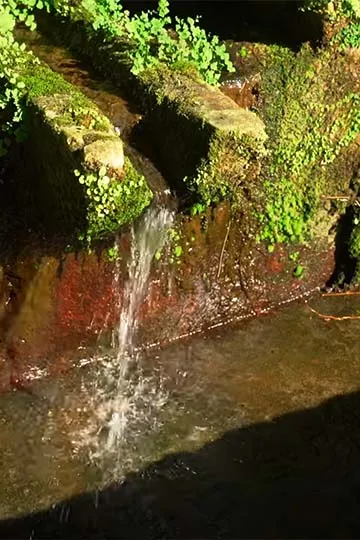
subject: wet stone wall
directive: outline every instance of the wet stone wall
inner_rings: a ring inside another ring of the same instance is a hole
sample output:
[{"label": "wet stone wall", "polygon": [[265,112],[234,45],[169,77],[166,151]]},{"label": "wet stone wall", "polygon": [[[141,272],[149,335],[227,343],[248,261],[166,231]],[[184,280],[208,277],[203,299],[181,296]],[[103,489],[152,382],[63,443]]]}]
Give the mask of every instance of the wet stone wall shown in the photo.
[{"label": "wet stone wall", "polygon": [[[179,216],[172,230],[177,230],[176,240],[171,238],[154,260],[145,298],[139,310],[139,325],[136,340],[139,347],[164,344],[175,339],[193,334],[226,322],[267,312],[281,304],[303,296],[323,285],[330,276],[334,265],[334,250],[326,243],[299,248],[298,262],[294,262],[288,249],[278,245],[271,254],[263,246],[246,242],[240,222],[230,221],[227,205],[221,205],[201,216],[189,217]],[[130,248],[130,235],[125,232],[118,239],[118,258],[116,262],[109,259],[108,248],[98,252],[67,253],[60,256],[26,248],[15,263],[1,266],[0,330],[1,334],[0,365],[0,387],[3,392],[14,386],[28,386],[34,378],[50,375],[55,376],[88,359],[99,346],[110,347],[112,330],[117,327],[127,273]],[[305,268],[301,277],[296,277],[296,265],[301,263]]]}]

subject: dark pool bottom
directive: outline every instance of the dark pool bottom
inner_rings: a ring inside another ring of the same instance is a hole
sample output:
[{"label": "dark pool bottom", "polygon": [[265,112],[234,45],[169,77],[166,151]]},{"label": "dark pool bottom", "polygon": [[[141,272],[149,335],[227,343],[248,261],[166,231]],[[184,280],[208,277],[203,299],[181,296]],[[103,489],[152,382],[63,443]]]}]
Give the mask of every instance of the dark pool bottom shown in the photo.
[{"label": "dark pool bottom", "polygon": [[[91,439],[87,427],[101,420],[96,409],[95,390],[107,386],[96,363],[69,373],[62,379],[37,382],[30,393],[12,392],[0,397],[0,538],[142,538],[351,538],[360,537],[360,347],[358,339],[359,319],[323,321],[303,304],[290,306],[273,315],[248,321],[237,327],[169,347],[144,359],[143,385],[138,384],[133,396],[142,392],[147,397],[126,410],[130,423],[117,452],[106,455],[106,440],[98,430],[97,450],[105,449],[101,457],[89,453]],[[356,314],[360,306],[360,296],[313,298],[310,305],[321,312],[339,316]]]}]

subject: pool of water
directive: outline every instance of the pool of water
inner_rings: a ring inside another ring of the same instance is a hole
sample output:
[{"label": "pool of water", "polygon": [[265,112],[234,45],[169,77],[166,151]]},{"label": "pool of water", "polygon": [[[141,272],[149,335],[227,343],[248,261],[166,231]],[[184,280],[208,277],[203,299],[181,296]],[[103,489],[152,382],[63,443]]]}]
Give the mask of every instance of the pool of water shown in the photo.
[{"label": "pool of water", "polygon": [[[94,351],[88,365],[73,370],[61,378],[37,381],[28,392],[14,391],[0,397],[0,530],[5,538],[190,538],[287,537],[356,537],[360,533],[359,502],[360,421],[360,345],[358,340],[360,295],[317,296],[304,303],[286,307],[274,314],[254,319],[158,350],[151,350],[131,362],[126,380],[115,387],[108,374],[116,355],[108,350]],[[109,440],[109,410],[114,399],[118,400],[122,430],[117,440]],[[330,315],[338,319],[327,320],[310,310],[309,306],[323,315]]]}]

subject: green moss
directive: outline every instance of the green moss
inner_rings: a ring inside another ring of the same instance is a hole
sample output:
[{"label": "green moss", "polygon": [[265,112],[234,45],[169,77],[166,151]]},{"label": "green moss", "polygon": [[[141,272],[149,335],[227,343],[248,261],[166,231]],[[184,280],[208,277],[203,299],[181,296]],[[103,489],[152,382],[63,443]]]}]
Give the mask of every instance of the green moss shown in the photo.
[{"label": "green moss", "polygon": [[[79,181],[85,191],[86,206],[85,215],[86,228],[81,236],[90,242],[118,229],[122,225],[130,222],[139,216],[152,199],[152,194],[143,176],[136,171],[129,160],[125,159],[124,168],[120,176],[111,170],[107,176],[105,167],[90,170],[83,168],[83,174],[78,173]],[[93,140],[103,139],[106,148],[107,137],[114,137],[112,127],[108,119],[104,117],[93,103],[45,66],[41,66],[42,68],[35,76],[27,76],[28,100],[45,113],[48,124],[52,126],[55,132],[65,135],[67,142],[74,150],[83,148],[86,140],[88,144]],[[103,135],[99,135],[99,131],[103,131]]]},{"label": "green moss", "polygon": [[[28,143],[29,155],[39,173],[32,184],[32,189],[36,192],[37,204],[42,205],[46,201],[46,208],[38,210],[47,226],[57,228],[59,221],[64,232],[82,229],[82,235],[89,243],[100,238],[137,218],[152,199],[153,195],[143,176],[137,172],[127,158],[123,169],[120,173],[116,164],[107,172],[102,163],[113,163],[113,155],[122,154],[122,146],[110,122],[90,100],[46,65],[41,63],[22,47],[18,52],[19,61],[18,71],[24,94],[25,107],[29,113],[28,129],[32,135]],[[104,148],[94,157],[90,159],[92,145],[101,141]],[[83,174],[77,173],[78,181],[71,172],[76,168],[81,169]]]},{"label": "green moss", "polygon": [[74,88],[60,75],[50,70],[50,68],[43,64],[34,64],[34,62],[30,60],[27,64],[26,68],[22,74],[23,79],[26,85],[27,92],[32,99],[41,96],[51,96],[55,94],[69,94],[74,93]]},{"label": "green moss", "polygon": [[[246,190],[248,200],[254,193],[254,179],[258,171],[260,161],[264,153],[263,142],[266,137],[263,124],[254,113],[240,109],[222,93],[193,78],[179,74],[175,74],[168,68],[164,66],[141,73],[144,90],[153,102],[153,107],[150,114],[152,131],[163,135],[157,139],[161,150],[161,157],[169,167],[168,178],[173,179],[177,189],[191,194],[191,202],[205,207],[219,202],[227,198],[238,205]],[[171,130],[171,138],[166,132]]]},{"label": "green moss", "polygon": [[[226,134],[239,131],[238,140],[244,132],[257,138],[264,126],[254,113],[242,111],[225,95],[202,81],[191,63],[182,63],[171,68],[159,62],[155,67],[146,69],[135,75],[130,73],[131,69],[124,57],[123,50],[126,45],[121,40],[117,41],[113,40],[106,45],[100,42],[100,33],[95,33],[89,38],[85,31],[86,24],[75,25],[67,22],[65,25],[67,33],[67,41],[72,43],[78,49],[85,50],[97,66],[118,84],[128,89],[145,113],[141,124],[144,133],[148,132],[152,140],[157,159],[172,188],[176,189],[181,196],[189,197],[189,187],[194,197],[192,202],[203,200],[214,202],[221,199],[221,193],[228,193],[223,184],[235,185],[230,178],[220,178],[220,174],[226,173],[225,165],[221,168],[218,159],[208,155],[210,151],[216,146],[215,139],[224,134],[224,149],[218,153],[225,154]],[[205,186],[201,193],[196,193],[196,186],[204,183],[201,178],[210,176],[215,179],[208,191]],[[218,171],[209,171],[210,161],[218,161]],[[231,135],[228,140],[232,145]],[[237,162],[242,164],[243,160]]]},{"label": "green moss", "polygon": [[259,237],[270,242],[304,241],[312,235],[312,226],[320,205],[320,198],[323,193],[335,194],[337,190],[343,188],[344,179],[335,174],[334,165],[341,152],[349,146],[360,131],[360,97],[352,91],[352,83],[347,73],[346,59],[333,51],[321,50],[315,55],[308,46],[304,46],[297,55],[286,49],[274,48],[269,64],[263,76],[263,92],[265,104],[263,116],[269,135],[269,155],[264,172],[264,184],[266,200],[263,211],[260,215],[261,229]]},{"label": "green moss", "polygon": [[355,209],[352,221],[352,230],[350,238],[349,247],[349,255],[355,259],[360,259],[360,213],[359,209]]},{"label": "green moss", "polygon": [[350,23],[340,30],[334,38],[334,42],[338,43],[341,49],[352,48],[360,48],[360,20],[355,21]]},{"label": "green moss", "polygon": [[208,156],[202,160],[195,177],[185,179],[196,198],[206,205],[215,204],[225,199],[230,199],[237,207],[241,207],[245,199],[254,201],[259,195],[257,176],[259,162],[264,154],[263,142],[246,135],[239,136],[235,133],[215,133],[210,141]]},{"label": "green moss", "polygon": [[305,0],[304,4],[304,8],[320,13],[323,17],[324,21],[324,37],[330,44],[343,50],[347,48],[358,48],[360,45],[360,0]]},{"label": "green moss", "polygon": [[131,222],[140,215],[145,208],[150,204],[153,195],[144,178],[134,167],[127,157],[125,161],[122,178],[112,175],[107,175],[105,167],[101,168],[98,174],[84,171],[81,175],[78,170],[75,173],[80,183],[84,185],[86,190],[87,206],[87,227],[85,232],[81,234],[81,239],[86,239],[89,243],[119,229],[120,226]]},{"label": "green moss", "polygon": [[58,127],[77,124],[88,128],[105,131],[109,129],[111,125],[109,121],[89,99],[68,82],[60,75],[54,72],[47,66],[43,64],[34,63],[29,55],[30,59],[22,73],[22,79],[25,85],[27,96],[27,102],[32,103],[37,102],[38,98],[50,97],[56,105],[56,116],[54,120]]},{"label": "green moss", "polygon": [[313,11],[319,13],[323,15],[330,20],[338,20],[345,17],[351,19],[356,18],[360,18],[360,5],[359,0],[304,0],[303,5],[303,9]]},{"label": "green moss", "polygon": [[351,237],[350,240],[350,248],[349,250],[352,257],[360,260],[360,224],[357,222],[352,231]]},{"label": "green moss", "polygon": [[176,71],[163,64],[159,64],[154,68],[148,69],[144,71],[137,76],[140,82],[142,91],[146,99],[150,100],[150,105],[153,100],[157,105],[162,105],[164,101],[177,103],[175,104],[180,112],[188,112],[188,104],[196,99],[196,95],[194,82],[201,82],[197,74],[190,70]]}]

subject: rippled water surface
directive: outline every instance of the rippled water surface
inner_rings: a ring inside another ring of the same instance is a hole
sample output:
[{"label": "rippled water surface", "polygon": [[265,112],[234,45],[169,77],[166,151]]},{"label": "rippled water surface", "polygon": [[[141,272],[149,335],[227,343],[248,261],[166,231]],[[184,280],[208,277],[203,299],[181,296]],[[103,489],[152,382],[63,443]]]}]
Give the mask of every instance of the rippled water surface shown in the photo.
[{"label": "rippled water surface", "polygon": [[[124,537],[220,537],[262,534],[272,530],[276,535],[327,531],[334,519],[336,529],[349,536],[358,530],[355,510],[348,504],[359,477],[356,466],[360,455],[359,397],[360,371],[359,319],[325,321],[304,305],[292,305],[272,315],[248,321],[235,328],[229,328],[187,341],[176,343],[161,351],[153,350],[134,360],[118,398],[127,420],[121,440],[108,451],[108,427],[96,410],[97,390],[102,386],[100,364],[116,358],[110,351],[97,352],[99,359],[82,368],[75,369],[61,379],[39,381],[26,393],[15,391],[0,397],[0,515],[2,519],[18,517],[53,507],[52,511],[33,518],[6,523],[6,533],[33,530],[43,537],[57,533],[77,537],[109,537],[121,529]],[[360,296],[316,297],[308,303],[319,312],[335,316],[356,315],[360,307]],[[300,521],[295,510],[297,506],[311,513]],[[254,520],[254,512],[265,512],[263,521]],[[239,524],[237,516],[243,516],[243,527]]]}]

